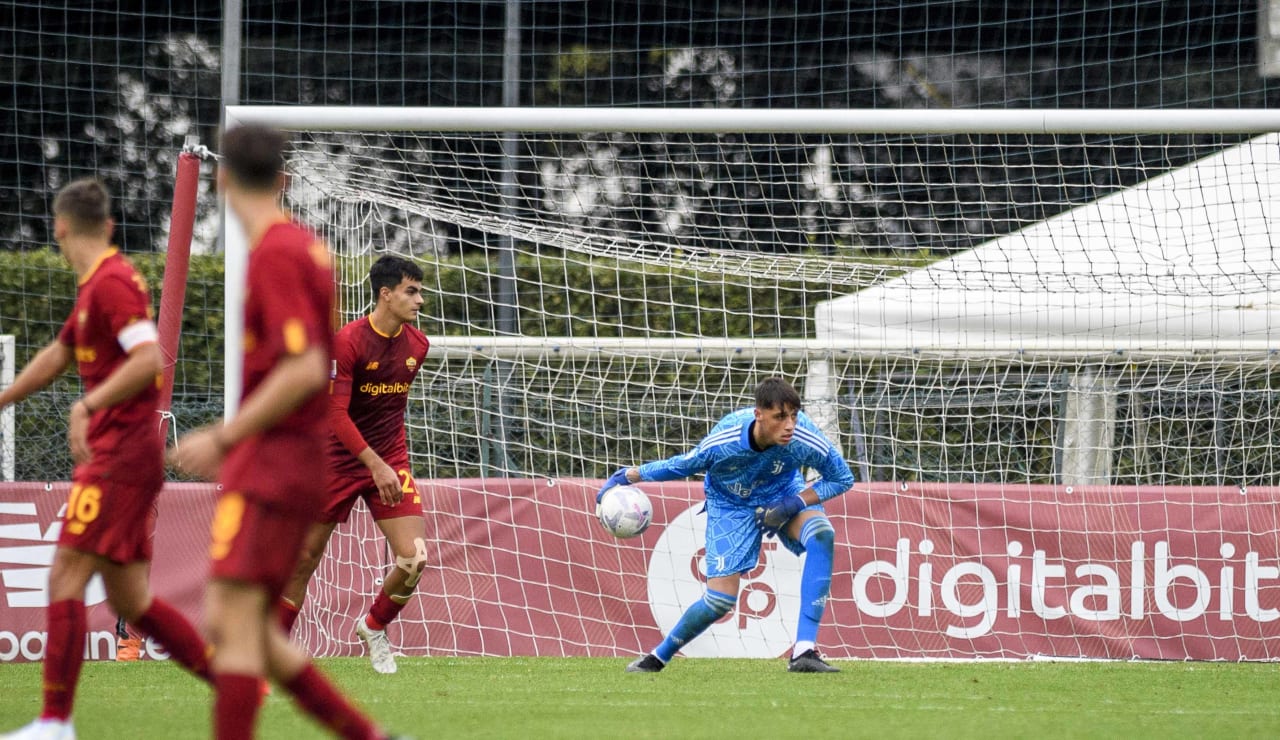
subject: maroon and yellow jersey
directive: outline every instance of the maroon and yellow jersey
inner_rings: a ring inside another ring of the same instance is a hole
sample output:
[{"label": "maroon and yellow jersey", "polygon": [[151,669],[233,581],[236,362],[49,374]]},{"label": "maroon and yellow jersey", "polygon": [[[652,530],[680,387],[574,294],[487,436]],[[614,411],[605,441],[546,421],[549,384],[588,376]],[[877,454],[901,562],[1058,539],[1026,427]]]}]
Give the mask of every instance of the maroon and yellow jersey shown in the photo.
[{"label": "maroon and yellow jersey", "polygon": [[[98,261],[80,280],[74,308],[58,333],[58,341],[71,348],[86,392],[93,390],[123,364],[134,347],[157,340],[147,284],[124,256],[113,248],[106,251]],[[88,429],[88,444],[92,452],[90,460],[77,467],[76,478],[90,477],[132,481],[142,486],[159,485],[163,478],[163,443],[159,430],[158,403],[161,377],[158,373],[155,382],[132,397],[114,405],[94,411]]]},{"label": "maroon and yellow jersey", "polygon": [[410,387],[428,353],[429,343],[425,335],[415,327],[405,324],[392,336],[378,332],[368,316],[345,325],[335,336],[329,411],[331,432],[328,442],[327,454],[331,470],[342,476],[368,476],[368,470],[355,456],[368,447],[394,467],[401,460],[408,462],[404,420]]},{"label": "maroon and yellow jersey", "polygon": [[[291,221],[283,221],[270,227],[249,254],[245,303],[243,399],[249,397],[284,357],[301,354],[316,346],[331,357],[334,280],[327,247],[314,233]],[[273,426],[243,441],[230,451],[222,469],[223,487],[265,501],[287,503],[321,495],[324,478],[312,461],[320,460],[326,439],[326,394],[322,391],[313,395]]]}]

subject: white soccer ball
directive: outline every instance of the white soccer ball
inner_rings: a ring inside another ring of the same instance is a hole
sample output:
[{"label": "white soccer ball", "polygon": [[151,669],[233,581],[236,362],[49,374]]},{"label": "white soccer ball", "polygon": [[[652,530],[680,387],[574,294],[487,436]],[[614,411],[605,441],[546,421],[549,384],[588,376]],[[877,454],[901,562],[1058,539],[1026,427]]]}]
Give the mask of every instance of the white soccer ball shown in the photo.
[{"label": "white soccer ball", "polygon": [[652,522],[653,514],[652,506],[646,494],[638,488],[627,485],[620,485],[609,489],[604,494],[596,509],[596,514],[603,527],[612,535],[619,538],[628,538],[636,536],[645,531]]}]

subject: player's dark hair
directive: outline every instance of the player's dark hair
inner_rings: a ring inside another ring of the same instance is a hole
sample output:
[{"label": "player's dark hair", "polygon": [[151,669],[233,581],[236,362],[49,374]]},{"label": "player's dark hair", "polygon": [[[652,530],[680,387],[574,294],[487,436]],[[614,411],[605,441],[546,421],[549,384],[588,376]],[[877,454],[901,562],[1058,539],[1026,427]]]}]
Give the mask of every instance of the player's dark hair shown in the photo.
[{"label": "player's dark hair", "polygon": [[53,203],[53,214],[68,219],[71,230],[76,233],[94,232],[110,219],[111,198],[104,185],[96,178],[83,178],[70,182],[59,191]]},{"label": "player's dark hair", "polygon": [[408,259],[394,255],[388,254],[378,258],[370,267],[370,282],[375,300],[379,297],[381,288],[386,287],[393,290],[405,278],[420,282],[423,280],[423,272],[419,265]]},{"label": "player's dark hair", "polygon": [[774,376],[765,379],[758,384],[755,390],[755,408],[764,409],[783,408],[799,410],[802,404],[801,399],[797,391],[781,377]]},{"label": "player's dark hair", "polygon": [[251,190],[269,190],[275,187],[279,174],[284,171],[284,154],[289,138],[282,132],[271,127],[257,124],[244,124],[224,132],[221,138],[220,165],[226,168],[238,185]]}]

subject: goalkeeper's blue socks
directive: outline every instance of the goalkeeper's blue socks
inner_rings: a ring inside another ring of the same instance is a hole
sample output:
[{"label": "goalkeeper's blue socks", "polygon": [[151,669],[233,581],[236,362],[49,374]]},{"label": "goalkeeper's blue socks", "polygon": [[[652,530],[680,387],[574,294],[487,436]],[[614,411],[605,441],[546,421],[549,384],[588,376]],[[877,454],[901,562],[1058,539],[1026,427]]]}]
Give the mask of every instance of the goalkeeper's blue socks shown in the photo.
[{"label": "goalkeeper's blue socks", "polygon": [[801,532],[800,540],[805,549],[806,557],[802,572],[800,593],[801,603],[796,636],[797,644],[804,643],[811,648],[816,642],[819,628],[829,594],[832,576],[835,533],[828,519],[824,515],[807,520]]},{"label": "goalkeeper's blue socks", "polygon": [[730,595],[708,589],[700,600],[689,607],[684,613],[677,624],[652,653],[665,664],[671,660],[681,647],[699,635],[715,622],[733,609],[736,603],[736,595]]}]

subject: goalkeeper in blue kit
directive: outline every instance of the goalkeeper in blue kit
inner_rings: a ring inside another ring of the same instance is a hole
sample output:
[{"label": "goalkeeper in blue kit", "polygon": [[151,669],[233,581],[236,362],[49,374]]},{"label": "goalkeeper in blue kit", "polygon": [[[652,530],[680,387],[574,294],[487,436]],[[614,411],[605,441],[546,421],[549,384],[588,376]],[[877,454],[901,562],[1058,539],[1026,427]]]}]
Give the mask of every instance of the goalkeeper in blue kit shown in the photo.
[{"label": "goalkeeper in blue kit", "polygon": [[[702,599],[689,607],[659,646],[626,667],[628,672],[659,672],[683,646],[736,607],[741,576],[756,567],[763,536],[776,536],[794,554],[807,553],[801,580],[801,607],[789,672],[838,672],[822,659],[816,648],[817,634],[829,594],[833,568],[834,530],[821,504],[851,488],[855,478],[840,452],[802,410],[799,394],[780,377],[764,379],[755,390],[755,407],[735,411],[722,418],[693,450],[669,459],[617,470],[597,493],[597,502],[612,486],[636,482],[676,480],[705,472],[707,589]],[[822,478],[807,483],[800,470],[814,468]]]}]

